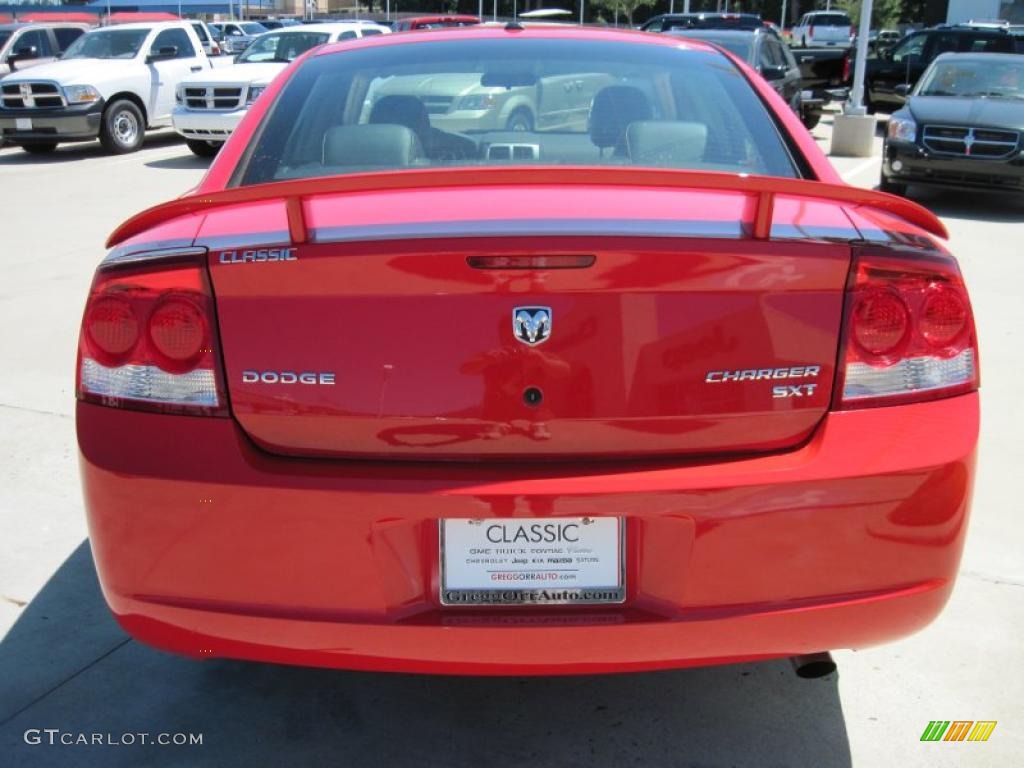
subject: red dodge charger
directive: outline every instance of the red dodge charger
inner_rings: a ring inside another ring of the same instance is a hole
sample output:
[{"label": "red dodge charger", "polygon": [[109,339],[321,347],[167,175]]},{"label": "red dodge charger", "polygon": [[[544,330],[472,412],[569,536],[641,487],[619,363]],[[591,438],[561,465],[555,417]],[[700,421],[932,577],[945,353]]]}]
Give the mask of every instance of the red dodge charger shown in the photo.
[{"label": "red dodge charger", "polygon": [[77,368],[77,427],[92,546],[105,597],[121,625],[140,641],[179,653],[353,669],[476,674],[551,674],[629,671],[812,654],[879,643],[914,632],[936,617],[951,592],[965,536],[978,428],[978,349],[968,295],[938,219],[910,201],[844,185],[787,105],[744,63],[707,44],[641,33],[509,26],[372,38],[316,49],[295,62],[257,101],[194,192],[133,216],[111,236],[85,308]]}]

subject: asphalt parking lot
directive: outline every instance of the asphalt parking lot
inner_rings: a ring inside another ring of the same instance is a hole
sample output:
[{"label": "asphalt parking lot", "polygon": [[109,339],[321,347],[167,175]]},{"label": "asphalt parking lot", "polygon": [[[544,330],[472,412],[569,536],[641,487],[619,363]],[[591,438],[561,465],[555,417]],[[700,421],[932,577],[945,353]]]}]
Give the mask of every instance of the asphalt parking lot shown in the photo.
[{"label": "asphalt parking lot", "polygon": [[[1024,517],[1014,478],[1024,464],[1024,413],[1016,394],[1024,369],[1021,237],[1024,201],[953,193],[923,193],[917,198],[944,217],[971,292],[981,336],[983,421],[973,519],[957,587],[948,608],[932,626],[911,638],[881,648],[835,652],[840,673],[820,680],[798,680],[786,661],[634,675],[543,679],[482,679],[350,673],[214,660],[200,663],[157,652],[128,639],[108,615],[94,575],[79,492],[73,416],[74,359],[81,308],[106,235],[130,213],[188,190],[207,167],[171,134],[152,134],[140,153],[111,159],[95,143],[65,146],[49,157],[32,157],[15,148],[0,149],[4,276],[0,284],[0,435],[0,756],[0,765],[306,765],[318,762],[358,766],[558,765],[563,766],[1019,766],[1024,744],[1020,692],[1024,687],[1024,560],[1020,556]],[[55,729],[76,734],[202,733],[202,746],[27,744],[27,729]],[[923,743],[918,740],[929,720],[998,720],[988,743]],[[849,183],[872,187],[878,179],[878,158],[834,160]],[[828,150],[829,119],[814,132]]]}]

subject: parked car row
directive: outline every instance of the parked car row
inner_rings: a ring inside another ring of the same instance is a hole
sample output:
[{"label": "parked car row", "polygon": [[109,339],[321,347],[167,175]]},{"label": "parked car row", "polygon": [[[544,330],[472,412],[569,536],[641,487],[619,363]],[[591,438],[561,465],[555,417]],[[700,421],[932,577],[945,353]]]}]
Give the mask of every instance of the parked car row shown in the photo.
[{"label": "parked car row", "polygon": [[60,60],[13,73],[0,80],[0,130],[4,139],[22,146],[28,153],[52,152],[60,142],[99,139],[107,151],[114,153],[132,152],[141,146],[146,129],[170,125],[177,84],[189,74],[212,68],[192,24],[185,22],[166,22],[155,24],[129,24],[95,29],[82,35],[69,46]]},{"label": "parked car row", "polygon": [[257,37],[236,59],[232,66],[190,74],[178,82],[172,119],[175,130],[185,138],[191,151],[200,156],[212,156],[228,138],[254,102],[274,78],[292,61],[307,50],[326,43],[388,33],[388,29],[369,22],[342,23],[307,25],[289,25]]},{"label": "parked car row", "polygon": [[850,76],[850,49],[837,47],[791,50],[775,27],[764,23],[758,14],[718,13],[693,13],[689,14],[661,14],[650,19],[641,29],[683,37],[705,40],[727,49],[760,73],[809,128],[817,126],[825,103],[846,98]]}]

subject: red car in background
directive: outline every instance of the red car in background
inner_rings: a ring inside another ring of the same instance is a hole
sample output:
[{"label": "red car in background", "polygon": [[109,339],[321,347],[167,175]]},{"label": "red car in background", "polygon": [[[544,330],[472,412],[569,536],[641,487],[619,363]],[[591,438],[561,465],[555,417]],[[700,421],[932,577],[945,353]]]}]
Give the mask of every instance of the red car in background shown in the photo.
[{"label": "red car in background", "polygon": [[472,26],[482,23],[480,18],[472,15],[442,15],[440,16],[424,16],[398,19],[393,26],[393,31],[397,32],[401,31]]},{"label": "red car in background", "polygon": [[[909,200],[844,185],[788,106],[746,64],[702,42],[613,30],[480,28],[454,37],[442,31],[359,40],[316,49],[295,62],[252,107],[195,192],[132,217],[111,236],[85,308],[77,372],[77,428],[92,547],[105,596],[122,627],[145,643],[184,654],[371,670],[479,674],[555,674],[627,671],[761,659],[869,646],[917,631],[937,615],[952,589],[966,530],[979,418],[977,344],[968,295],[938,219]],[[434,117],[457,112],[485,117],[495,93],[517,89],[544,105],[532,130],[441,130]],[[439,78],[476,83],[459,99],[436,97]]]}]

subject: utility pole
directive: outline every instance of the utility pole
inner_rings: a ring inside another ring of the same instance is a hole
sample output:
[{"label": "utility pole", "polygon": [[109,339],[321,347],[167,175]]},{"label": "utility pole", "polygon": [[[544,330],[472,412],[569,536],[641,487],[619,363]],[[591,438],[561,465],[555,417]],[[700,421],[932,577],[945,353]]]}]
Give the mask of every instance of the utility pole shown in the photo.
[{"label": "utility pole", "polygon": [[863,104],[864,83],[867,57],[868,40],[870,28],[873,0],[862,0],[861,7],[861,14],[859,22],[853,84],[849,100],[844,110],[845,114],[865,115],[866,111]]}]

